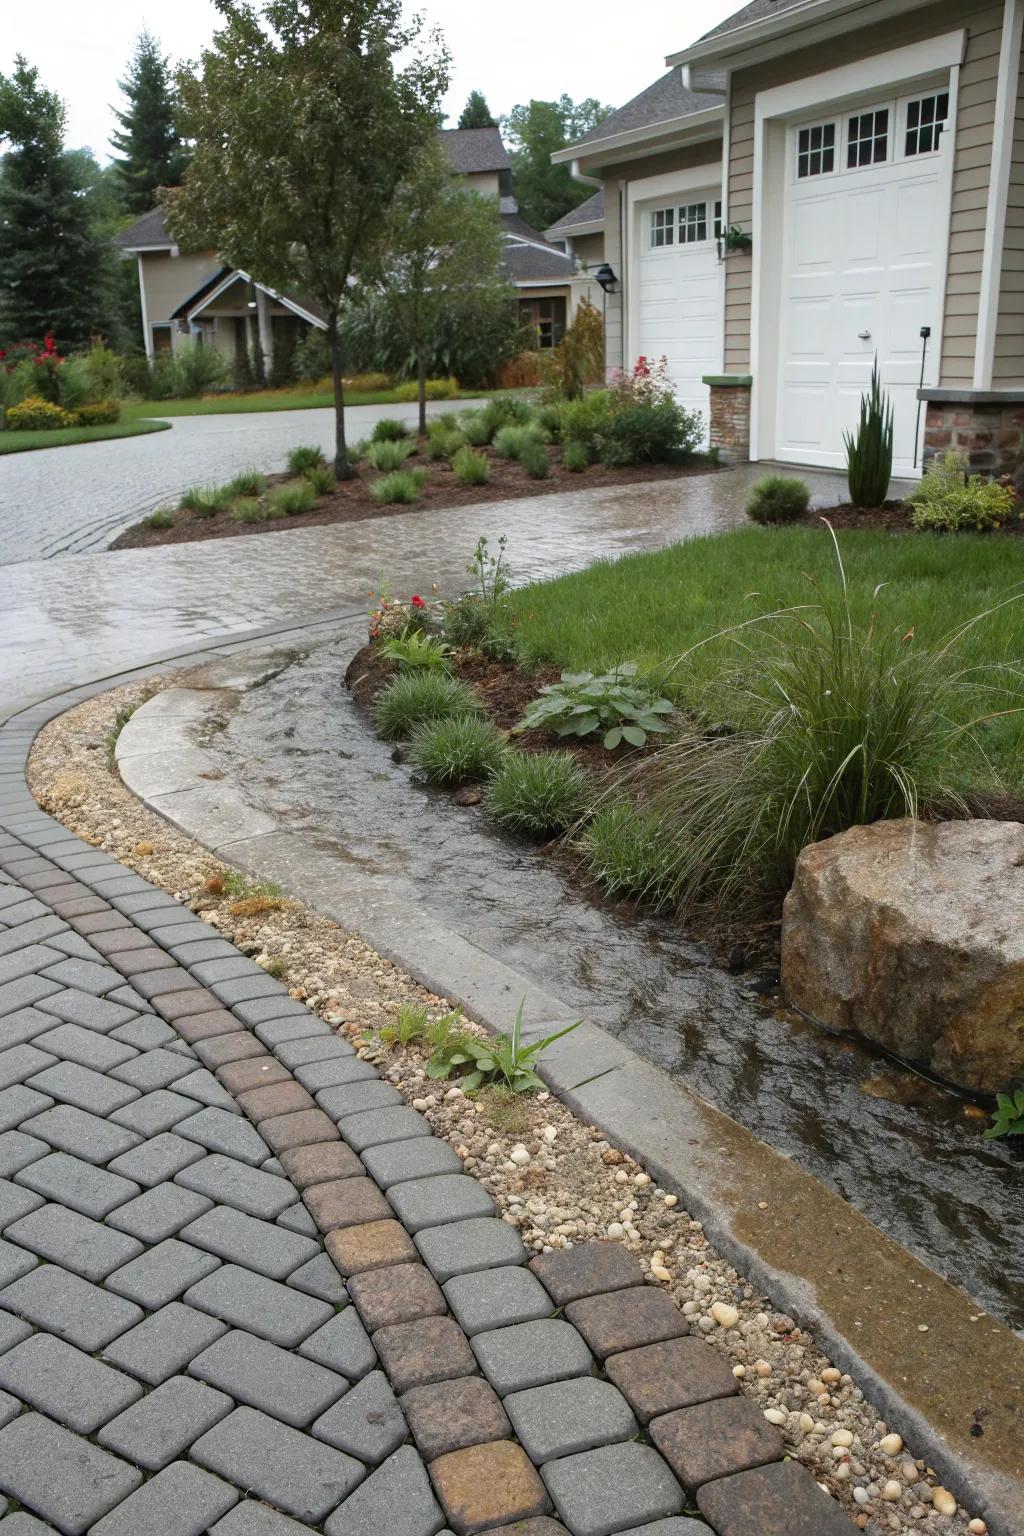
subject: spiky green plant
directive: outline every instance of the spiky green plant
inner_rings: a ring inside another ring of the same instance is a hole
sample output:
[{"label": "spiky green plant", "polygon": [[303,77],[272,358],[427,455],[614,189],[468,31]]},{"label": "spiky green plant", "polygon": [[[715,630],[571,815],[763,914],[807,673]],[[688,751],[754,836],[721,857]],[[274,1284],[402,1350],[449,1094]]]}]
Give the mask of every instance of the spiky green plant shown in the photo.
[{"label": "spiky green plant", "polygon": [[287,458],[287,470],[292,475],[300,475],[313,468],[326,463],[325,456],[319,447],[312,445],[299,445],[290,451]]},{"label": "spiky green plant", "polygon": [[856,435],[844,433],[847,457],[847,469],[850,497],[854,505],[864,508],[874,508],[882,505],[887,497],[892,471],[894,423],[892,403],[882,389],[876,356],[872,371],[870,390],[861,397],[859,422]]},{"label": "spiky green plant", "polygon": [[378,480],[371,483],[369,490],[372,498],[380,504],[410,504],[417,500],[421,489],[427,477],[427,472],[423,470],[399,470],[383,476]]},{"label": "spiky green plant", "polygon": [[488,786],[486,796],[486,810],[499,826],[529,837],[546,837],[565,830],[574,824],[583,813],[590,786],[588,775],[570,752],[532,753],[509,750]]},{"label": "spiky green plant", "polygon": [[466,684],[428,667],[399,675],[377,694],[373,709],[373,723],[378,734],[388,739],[397,739],[408,735],[422,723],[480,711],[482,705]]},{"label": "spiky green plant", "polygon": [[471,781],[486,780],[497,770],[507,749],[506,740],[489,720],[479,714],[455,714],[449,718],[431,721],[419,727],[414,734],[410,757],[430,783],[454,786]]}]

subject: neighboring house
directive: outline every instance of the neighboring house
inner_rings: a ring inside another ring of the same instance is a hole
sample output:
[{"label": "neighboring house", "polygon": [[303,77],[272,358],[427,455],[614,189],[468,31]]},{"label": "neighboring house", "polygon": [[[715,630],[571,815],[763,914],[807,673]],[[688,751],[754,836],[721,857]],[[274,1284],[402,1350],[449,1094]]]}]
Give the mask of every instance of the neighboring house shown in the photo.
[{"label": "neighboring house", "polygon": [[[182,254],[167,231],[162,208],[144,214],[114,239],[124,256],[135,256],[138,264],[144,344],[149,357],[190,337],[216,347],[231,361],[243,337],[250,353],[258,342],[269,371],[276,341],[286,329],[303,331],[310,325],[325,329],[325,321],[316,305],[301,295],[275,292],[241,271],[224,266],[215,253]],[[511,188],[511,163],[497,128],[440,130],[438,135],[454,170],[477,194],[497,198],[506,234],[505,268],[517,289],[521,314],[533,325],[538,347],[556,346],[582,295],[597,287],[578,274],[572,256],[556,250],[521,218]]]},{"label": "neighboring house", "polygon": [[[644,156],[653,142],[650,114],[635,129],[634,159],[624,157],[631,105],[559,156],[606,183],[606,256],[621,281],[621,294],[609,299],[609,365],[630,363],[638,352],[678,354],[707,344],[707,291],[696,269],[702,247],[708,284],[717,258],[714,204],[721,203],[721,229],[738,228],[752,246],[723,249],[717,299],[718,327],[706,372],[712,441],[734,455],[837,468],[845,463],[843,432],[854,423],[874,358],[895,407],[897,472],[915,473],[923,456],[952,445],[967,450],[977,468],[996,473],[1024,469],[1024,88],[1021,53],[1024,0],[755,0],[697,42],[668,58],[672,73],[659,83],[681,102],[696,91],[685,120],[660,125],[675,135],[672,166],[662,190]],[[674,273],[659,285],[654,276],[661,255]],[[726,145],[718,173],[712,147],[719,131]]]},{"label": "neighboring house", "polygon": [[590,271],[604,262],[604,187],[600,184],[597,191],[545,231],[545,240],[574,257],[583,270]]}]

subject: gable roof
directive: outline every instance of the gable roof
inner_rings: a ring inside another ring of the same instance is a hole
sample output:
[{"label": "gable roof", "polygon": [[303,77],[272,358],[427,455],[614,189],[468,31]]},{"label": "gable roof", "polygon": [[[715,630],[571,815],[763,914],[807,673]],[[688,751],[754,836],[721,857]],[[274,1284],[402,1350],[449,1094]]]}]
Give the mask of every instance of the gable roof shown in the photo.
[{"label": "gable roof", "polygon": [[715,27],[703,34],[698,40],[702,42],[711,38],[721,36],[741,26],[768,18],[800,4],[803,0],[751,0],[748,4],[742,7]]},{"label": "gable roof", "polygon": [[141,248],[158,247],[170,248],[174,243],[166,229],[163,207],[157,206],[135,219],[131,224],[114,236],[113,245],[125,250],[136,250]]},{"label": "gable roof", "polygon": [[505,170],[510,168],[511,162],[498,127],[468,129],[439,129],[436,135],[448,155],[453,170],[457,173],[466,174]]},{"label": "gable roof", "polygon": [[185,318],[191,310],[218,287],[233,269],[228,266],[220,266],[215,273],[179,304],[172,312],[169,318],[173,320]]},{"label": "gable roof", "polygon": [[[576,149],[625,133],[667,122],[695,113],[722,106],[722,99],[717,95],[689,90],[683,85],[681,70],[672,68],[569,147]],[[559,151],[559,158],[565,157],[566,151]]]},{"label": "gable roof", "polygon": [[544,232],[548,240],[560,238],[578,231],[580,226],[592,226],[604,223],[604,190],[603,185],[591,196],[564,215]]},{"label": "gable roof", "polygon": [[501,265],[510,279],[515,283],[561,279],[567,282],[574,276],[575,264],[571,257],[550,247],[543,248],[530,244],[509,242],[506,246],[501,259]]}]

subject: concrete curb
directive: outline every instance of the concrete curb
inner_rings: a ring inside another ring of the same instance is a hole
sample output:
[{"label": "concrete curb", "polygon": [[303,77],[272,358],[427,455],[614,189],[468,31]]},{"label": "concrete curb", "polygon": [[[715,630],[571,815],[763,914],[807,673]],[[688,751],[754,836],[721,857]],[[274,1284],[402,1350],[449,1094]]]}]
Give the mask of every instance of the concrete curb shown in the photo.
[{"label": "concrete curb", "polygon": [[[950,1487],[985,1516],[993,1536],[1024,1536],[1024,1480],[1020,1435],[1024,1342],[986,1317],[981,1335],[970,1322],[970,1299],[906,1253],[816,1180],[589,1021],[546,1054],[541,1073],[567,1104],[643,1162],[665,1188],[676,1190],[722,1253],[793,1316],[814,1330],[836,1363],[857,1376],[888,1421],[913,1441]],[[196,781],[197,752],[186,725],[200,717],[200,698],[169,699],[167,692],[138,710],[121,733],[116,753],[125,783],[165,817],[251,874],[278,882],[361,937],[432,990],[452,998],[485,1027],[502,1028],[523,996],[532,1031],[542,1033],[574,1012],[403,899],[385,894],[349,867],[340,892],[332,860],[308,838],[284,830],[222,783],[211,797],[209,780]],[[164,662],[183,665],[233,654],[264,638],[281,645],[306,643],[324,629],[356,617],[351,608],[304,624],[262,631]],[[48,719],[97,692],[156,670],[157,663],[50,700],[11,721],[8,730],[26,755],[35,733]],[[182,774],[158,792],[144,782],[157,757],[179,764]],[[222,669],[220,688],[243,685],[245,668]],[[970,1436],[976,1408],[985,1407],[985,1445]],[[206,704],[224,702],[213,670]],[[928,1335],[918,1333],[922,1315],[930,1318]],[[159,750],[150,732],[159,717]],[[866,1273],[873,1284],[853,1293]],[[767,1198],[767,1216],[756,1208]]]}]

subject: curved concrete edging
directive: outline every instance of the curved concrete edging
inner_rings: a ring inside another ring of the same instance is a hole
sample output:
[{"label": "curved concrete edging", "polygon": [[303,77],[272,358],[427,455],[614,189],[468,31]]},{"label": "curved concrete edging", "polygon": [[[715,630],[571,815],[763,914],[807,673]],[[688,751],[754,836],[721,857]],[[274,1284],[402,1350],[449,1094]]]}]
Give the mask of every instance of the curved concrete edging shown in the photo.
[{"label": "curved concrete edging", "polygon": [[[984,1515],[994,1536],[1024,1536],[1024,1398],[1024,1342],[988,1317],[973,1325],[970,1300],[896,1245],[822,1184],[589,1021],[546,1053],[541,1073],[565,1102],[644,1163],[664,1187],[676,1190],[727,1259],[818,1335],[831,1357],[857,1377],[889,1421],[911,1439],[952,1489]],[[523,996],[532,1033],[544,1033],[574,1012],[413,905],[374,888],[380,884],[347,865],[342,888],[330,856],[308,836],[284,831],[225,784],[199,778],[202,755],[188,729],[225,699],[217,690],[245,686],[266,666],[257,659],[254,667],[227,663],[197,690],[167,690],[136,711],[120,735],[116,756],[125,782],[153,809],[249,873],[278,882],[361,937],[431,989],[458,1002],[485,1027],[502,1028]],[[9,722],[25,752],[44,721],[103,689],[153,671],[156,663],[46,702]],[[243,637],[171,660],[180,665],[250,648],[258,638],[300,645],[316,635],[302,623]],[[353,617],[350,611],[312,621],[319,627]],[[972,1439],[970,1428],[981,1411],[984,1440]]]}]

